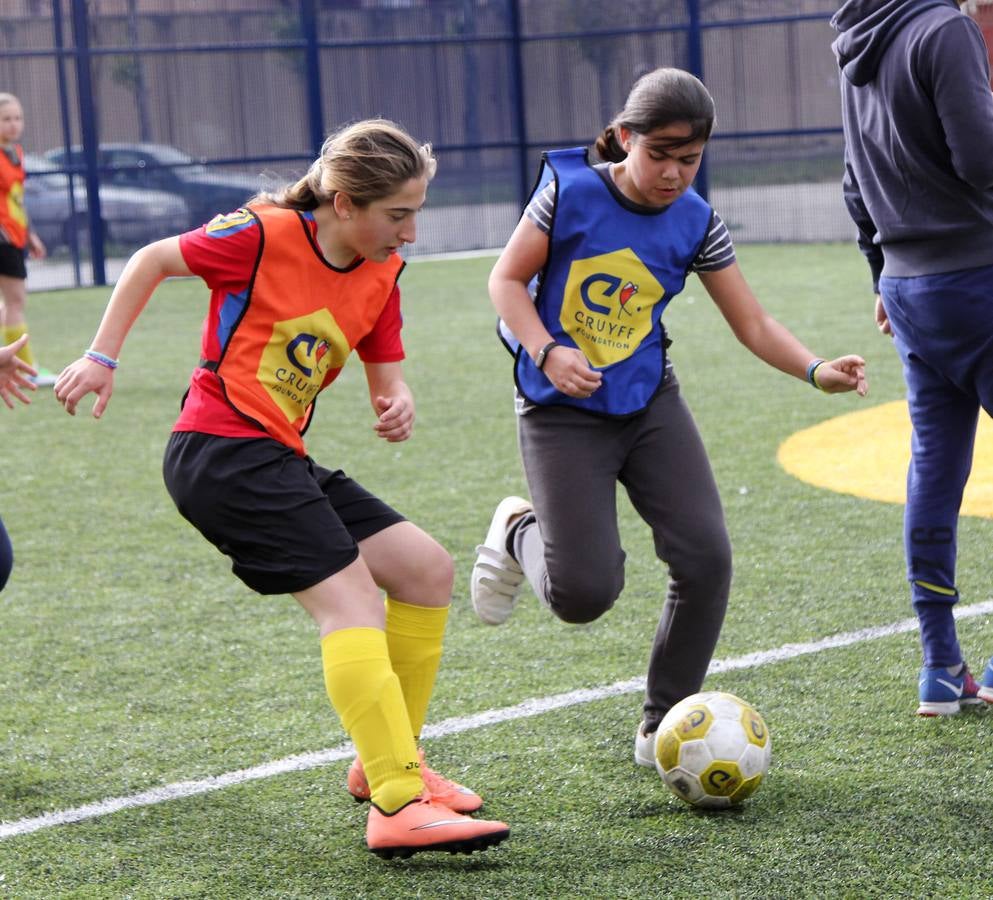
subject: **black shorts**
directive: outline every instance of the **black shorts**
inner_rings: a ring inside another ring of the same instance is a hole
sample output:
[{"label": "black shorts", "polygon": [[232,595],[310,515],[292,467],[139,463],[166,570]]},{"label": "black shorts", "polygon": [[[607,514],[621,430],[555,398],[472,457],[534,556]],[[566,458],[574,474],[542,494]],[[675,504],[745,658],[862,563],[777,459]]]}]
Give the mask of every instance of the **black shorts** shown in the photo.
[{"label": "black shorts", "polygon": [[6,276],[21,279],[26,279],[27,273],[25,259],[25,250],[7,242],[0,241],[0,276]]},{"label": "black shorts", "polygon": [[260,594],[291,593],[309,588],[346,567],[358,558],[358,542],[392,525],[404,521],[404,517],[339,470],[329,471],[271,438],[228,438],[193,432],[173,432],[166,448],[163,470],[166,486],[181,514],[222,552],[233,560],[232,571],[248,586]]}]

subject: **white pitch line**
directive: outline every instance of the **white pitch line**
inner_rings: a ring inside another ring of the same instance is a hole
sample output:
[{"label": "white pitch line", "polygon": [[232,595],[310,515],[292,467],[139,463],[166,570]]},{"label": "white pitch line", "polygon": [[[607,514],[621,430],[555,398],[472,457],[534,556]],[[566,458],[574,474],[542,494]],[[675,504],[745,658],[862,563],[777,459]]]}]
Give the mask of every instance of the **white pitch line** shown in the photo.
[{"label": "white pitch line", "polygon": [[[253,767],[193,781],[177,782],[129,796],[111,798],[74,808],[0,824],[0,840],[106,815],[126,809],[148,806],[206,793],[243,783],[319,767],[350,758],[355,753],[351,742],[334,748],[292,756]],[[436,738],[539,715],[557,709],[584,704],[645,689],[645,678],[638,677],[603,686],[572,691],[541,698],[530,699],[511,706],[489,710],[466,717],[455,717],[424,727],[424,738]],[[707,674],[757,667],[837,648],[849,646],[916,630],[918,626],[917,619],[911,618],[891,624],[834,635],[813,642],[788,644],[772,649],[712,662]],[[993,612],[993,599],[954,609],[956,619],[965,619]]]}]

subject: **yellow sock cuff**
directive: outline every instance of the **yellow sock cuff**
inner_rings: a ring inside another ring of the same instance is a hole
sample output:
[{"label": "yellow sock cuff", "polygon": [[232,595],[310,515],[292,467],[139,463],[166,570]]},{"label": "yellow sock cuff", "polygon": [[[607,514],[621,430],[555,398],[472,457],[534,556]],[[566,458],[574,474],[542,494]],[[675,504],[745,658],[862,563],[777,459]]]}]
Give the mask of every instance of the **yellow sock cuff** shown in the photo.
[{"label": "yellow sock cuff", "polygon": [[356,627],[340,629],[330,632],[321,639],[322,656],[327,670],[327,664],[342,660],[349,660],[353,658],[366,658],[382,654],[386,655],[385,634],[380,629],[371,627]]},{"label": "yellow sock cuff", "polygon": [[401,634],[411,637],[431,638],[444,636],[451,605],[440,607],[425,607],[401,602],[387,596],[385,601],[386,611],[386,629],[388,634]]},{"label": "yellow sock cuff", "polygon": [[374,628],[349,628],[332,631],[321,640],[322,660],[327,693],[361,758],[374,803],[386,812],[393,812],[421,793],[423,789],[418,756],[399,680],[391,667],[385,632]]}]

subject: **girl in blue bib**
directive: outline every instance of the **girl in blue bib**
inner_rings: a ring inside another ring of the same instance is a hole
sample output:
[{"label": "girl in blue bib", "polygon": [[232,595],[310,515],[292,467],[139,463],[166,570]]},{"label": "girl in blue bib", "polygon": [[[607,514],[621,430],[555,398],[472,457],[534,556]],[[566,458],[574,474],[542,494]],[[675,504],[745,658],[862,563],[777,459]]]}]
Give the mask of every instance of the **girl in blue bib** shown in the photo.
[{"label": "girl in blue bib", "polygon": [[668,566],[668,592],[650,656],[643,712],[635,743],[635,761],[653,767],[652,739],[661,719],[674,704],[702,687],[726,610],[731,576],[731,550],[718,491],[702,441],[666,354],[668,342],[661,319],[666,306],[694,271],[740,341],[764,362],[830,393],[867,390],[862,357],[851,355],[824,362],[763,309],[742,277],[725,223],[692,188],[714,120],[714,102],[702,82],[685,71],[665,67],[644,75],[634,86],[621,113],[595,143],[603,163],[591,164],[584,148],[545,153],[532,200],[490,275],[489,294],[499,315],[501,336],[515,357],[519,443],[531,498],[507,497],[498,505],[472,571],[471,592],[476,613],[490,625],[507,621],[526,578],[537,596],[564,622],[589,623],[611,607],[623,589],[625,555],[620,543],[616,510],[616,484],[623,484],[635,509],[652,530],[657,556]]}]

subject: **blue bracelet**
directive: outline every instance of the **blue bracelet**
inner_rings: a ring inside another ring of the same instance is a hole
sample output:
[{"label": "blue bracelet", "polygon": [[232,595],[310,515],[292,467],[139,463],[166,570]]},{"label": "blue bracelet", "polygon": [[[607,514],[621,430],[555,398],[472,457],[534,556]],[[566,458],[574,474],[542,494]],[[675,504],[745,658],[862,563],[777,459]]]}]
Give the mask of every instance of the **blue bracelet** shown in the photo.
[{"label": "blue bracelet", "polygon": [[806,380],[817,389],[821,389],[820,385],[817,383],[815,373],[818,367],[826,361],[820,358],[816,358],[810,362],[806,370]]},{"label": "blue bracelet", "polygon": [[83,353],[84,358],[88,359],[100,365],[112,370],[118,368],[119,361],[92,349],[88,349]]}]

